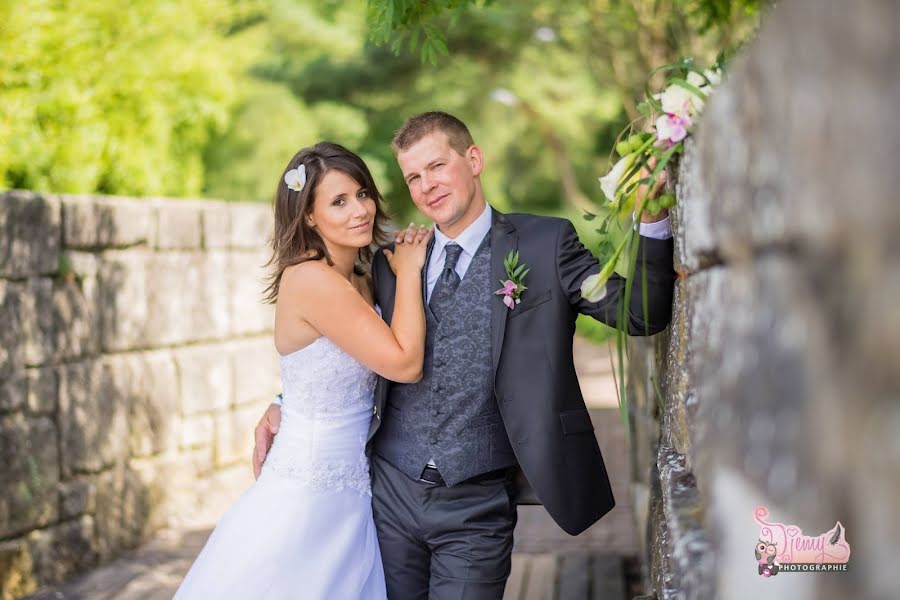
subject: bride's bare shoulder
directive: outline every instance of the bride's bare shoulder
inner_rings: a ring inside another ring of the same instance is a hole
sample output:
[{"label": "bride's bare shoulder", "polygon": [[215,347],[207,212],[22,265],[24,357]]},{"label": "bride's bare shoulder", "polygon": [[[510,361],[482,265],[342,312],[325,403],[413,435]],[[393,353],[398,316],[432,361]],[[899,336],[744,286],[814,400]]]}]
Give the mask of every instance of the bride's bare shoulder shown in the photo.
[{"label": "bride's bare shoulder", "polygon": [[313,295],[328,289],[332,289],[336,286],[347,285],[347,281],[323,260],[310,260],[299,264],[287,267],[282,274],[281,285],[281,290],[290,294],[300,293],[306,296]]}]

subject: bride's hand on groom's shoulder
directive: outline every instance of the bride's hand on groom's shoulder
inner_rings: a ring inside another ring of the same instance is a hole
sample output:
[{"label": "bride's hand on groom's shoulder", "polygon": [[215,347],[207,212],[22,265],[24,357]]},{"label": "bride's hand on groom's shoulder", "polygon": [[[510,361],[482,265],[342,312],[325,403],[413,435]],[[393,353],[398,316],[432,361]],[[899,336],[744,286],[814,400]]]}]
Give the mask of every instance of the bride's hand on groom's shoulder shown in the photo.
[{"label": "bride's hand on groom's shoulder", "polygon": [[276,404],[271,404],[268,408],[259,422],[255,429],[255,443],[252,460],[254,475],[258,480],[262,466],[271,447],[275,435],[278,431],[280,425],[281,415],[281,408]]},{"label": "bride's hand on groom's shoulder", "polygon": [[424,266],[427,251],[427,247],[433,233],[432,228],[416,226],[411,223],[408,228],[395,232],[395,246],[393,251],[386,248],[383,251],[395,276],[406,268],[418,274]]}]

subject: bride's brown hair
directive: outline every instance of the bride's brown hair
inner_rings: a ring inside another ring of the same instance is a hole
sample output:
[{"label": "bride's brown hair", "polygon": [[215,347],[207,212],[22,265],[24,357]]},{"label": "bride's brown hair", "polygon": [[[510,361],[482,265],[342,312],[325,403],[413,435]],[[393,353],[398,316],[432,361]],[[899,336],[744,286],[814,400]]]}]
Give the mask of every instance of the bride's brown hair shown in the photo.
[{"label": "bride's brown hair", "polygon": [[[315,229],[308,225],[305,217],[313,211],[315,191],[325,174],[332,170],[341,171],[355,180],[366,190],[375,201],[376,208],[372,245],[360,249],[355,272],[360,275],[365,274],[365,267],[371,264],[374,249],[388,241],[384,228],[388,218],[383,208],[383,200],[365,163],[358,155],[337,144],[329,142],[321,142],[313,146],[302,149],[292,158],[279,179],[274,205],[274,228],[271,240],[272,256],[266,265],[272,268],[268,287],[264,290],[266,302],[273,303],[277,299],[282,275],[287,267],[311,260],[325,259],[329,265],[334,265],[323,240]],[[288,188],[284,181],[285,173],[304,164],[307,182],[299,192]]]}]

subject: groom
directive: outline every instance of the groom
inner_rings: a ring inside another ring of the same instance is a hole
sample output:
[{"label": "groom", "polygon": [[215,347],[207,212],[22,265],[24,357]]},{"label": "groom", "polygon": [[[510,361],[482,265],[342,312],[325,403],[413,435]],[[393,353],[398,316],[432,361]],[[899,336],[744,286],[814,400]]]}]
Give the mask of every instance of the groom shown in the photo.
[{"label": "groom", "polygon": [[[414,203],[437,226],[424,271],[427,331],[423,380],[415,384],[400,384],[379,378],[369,439],[373,476],[373,508],[390,599],[501,599],[510,568],[516,514],[514,476],[520,469],[551,516],[568,534],[577,535],[614,507],[613,493],[573,366],[572,339],[577,314],[583,313],[615,326],[618,304],[624,294],[625,280],[613,274],[605,299],[595,303],[581,298],[581,282],[601,270],[596,258],[581,244],[571,223],[564,219],[497,212],[486,203],[481,186],[482,154],[463,122],[447,113],[429,112],[410,118],[395,135],[392,145]],[[627,324],[632,335],[655,334],[665,328],[670,320],[674,278],[672,241],[667,218],[647,216],[643,224]],[[514,249],[528,270],[520,303],[509,309],[495,292],[507,278],[503,259]],[[395,280],[383,253],[377,252],[372,267],[375,298],[389,324],[394,308]],[[280,421],[280,407],[272,404],[256,429],[257,450],[264,453],[271,443],[273,423]],[[256,467],[262,458],[254,451]]]}]

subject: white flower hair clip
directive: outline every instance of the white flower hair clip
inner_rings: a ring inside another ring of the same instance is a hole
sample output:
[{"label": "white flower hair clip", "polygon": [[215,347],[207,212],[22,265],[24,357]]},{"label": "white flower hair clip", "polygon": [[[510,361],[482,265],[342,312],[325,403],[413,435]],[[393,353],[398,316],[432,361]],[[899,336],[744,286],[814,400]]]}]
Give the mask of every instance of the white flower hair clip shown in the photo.
[{"label": "white flower hair clip", "polygon": [[307,180],[306,175],[305,165],[301,164],[295,169],[291,169],[285,173],[284,180],[289,189],[296,191],[301,191],[303,188]]}]

